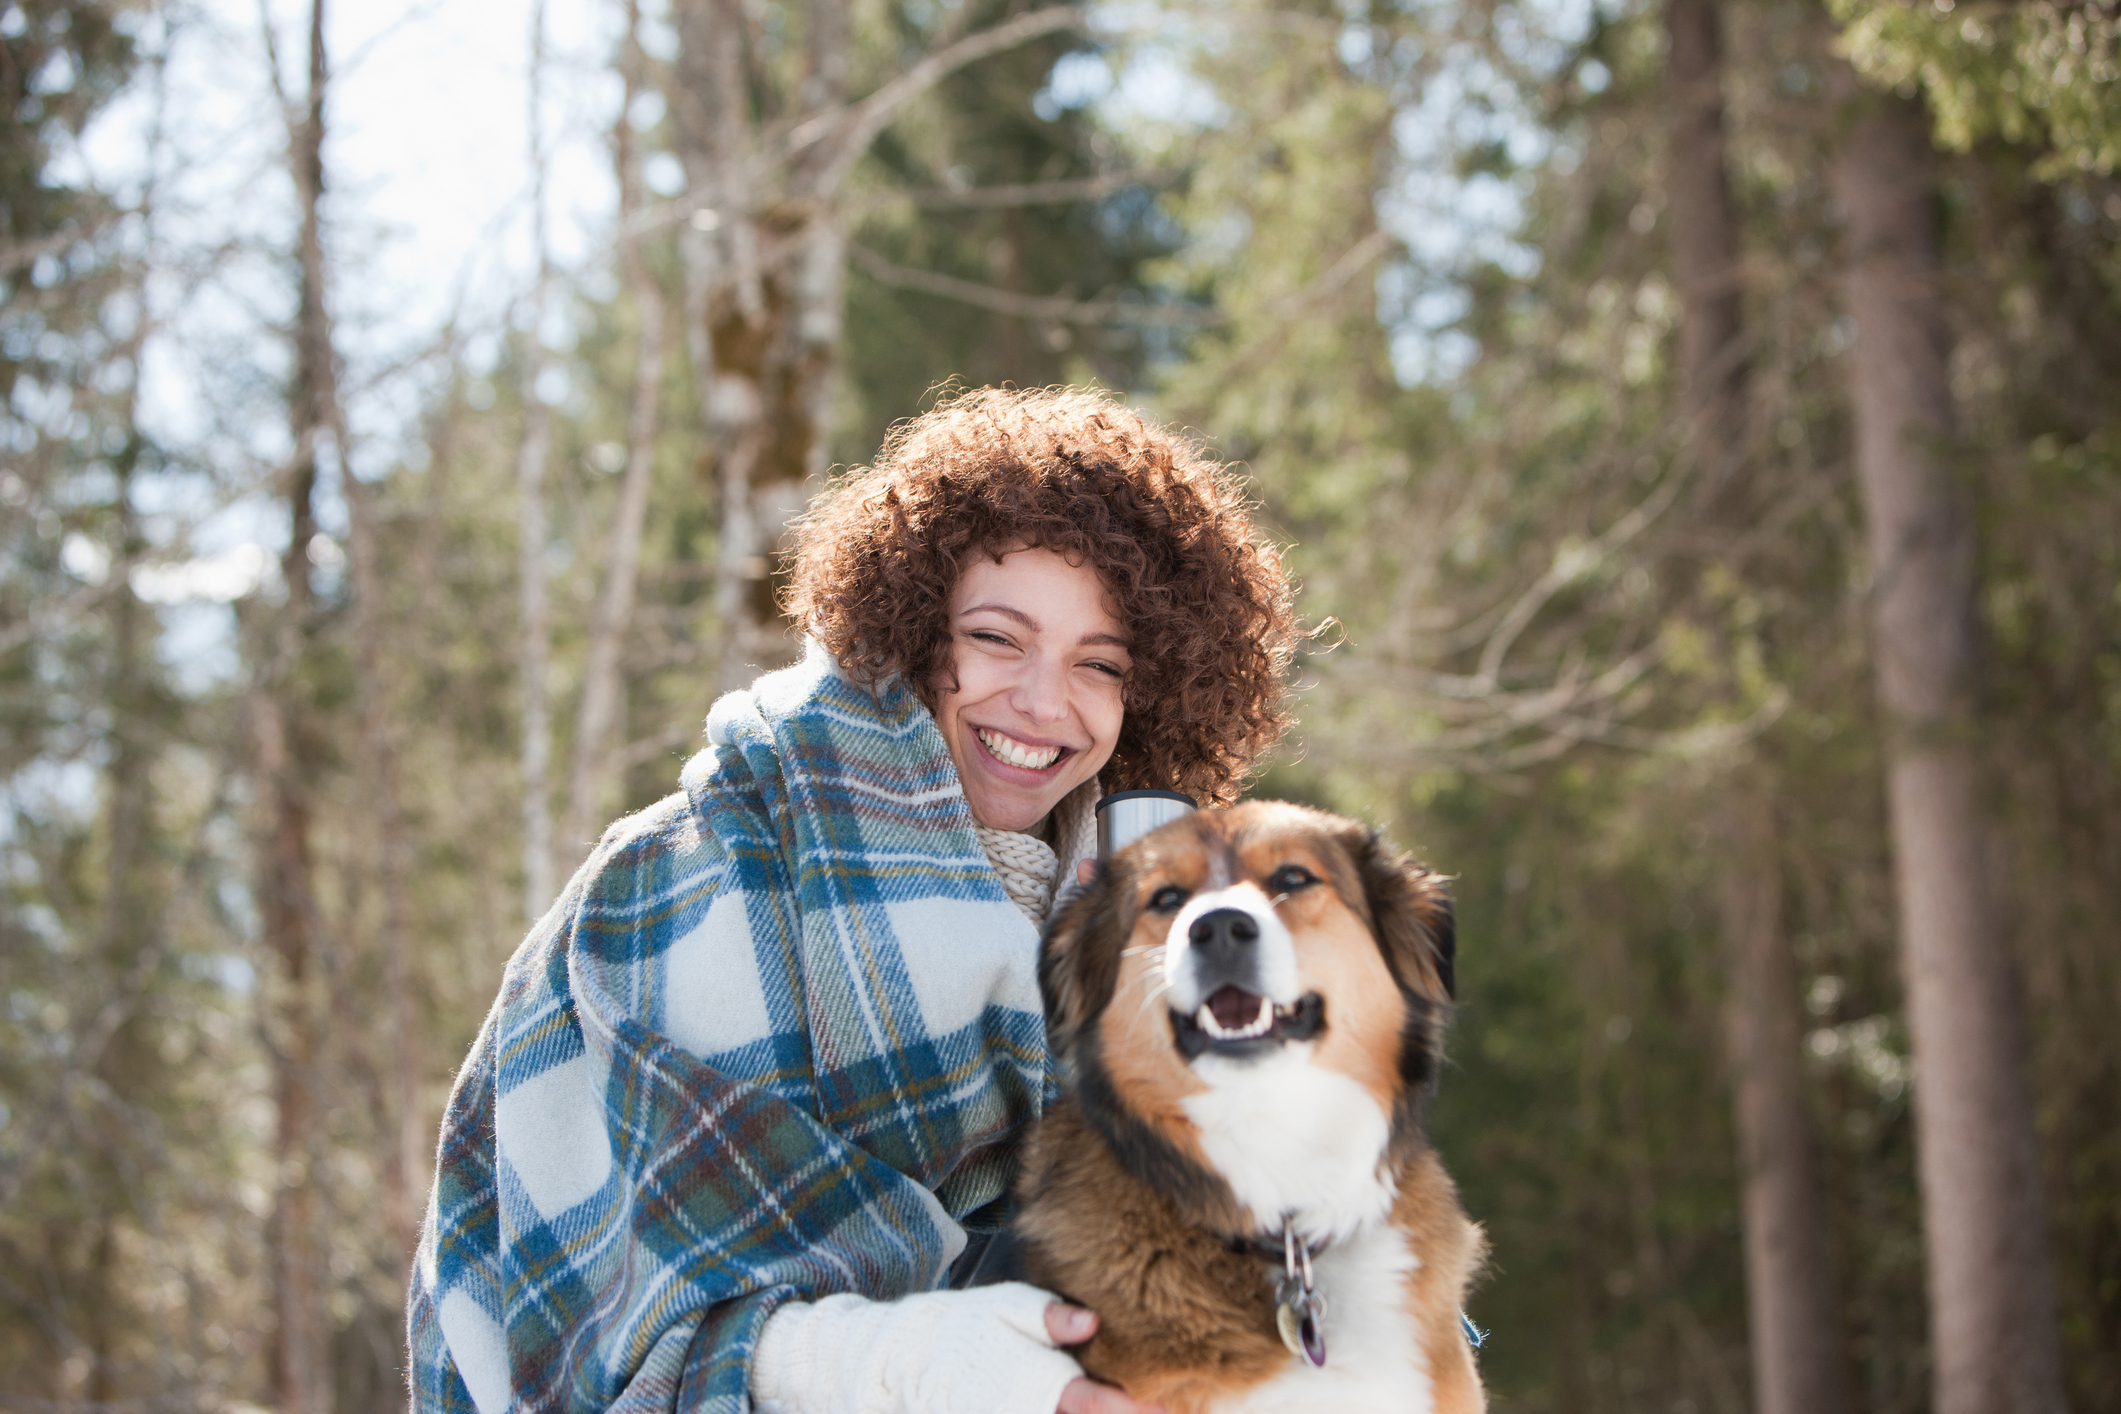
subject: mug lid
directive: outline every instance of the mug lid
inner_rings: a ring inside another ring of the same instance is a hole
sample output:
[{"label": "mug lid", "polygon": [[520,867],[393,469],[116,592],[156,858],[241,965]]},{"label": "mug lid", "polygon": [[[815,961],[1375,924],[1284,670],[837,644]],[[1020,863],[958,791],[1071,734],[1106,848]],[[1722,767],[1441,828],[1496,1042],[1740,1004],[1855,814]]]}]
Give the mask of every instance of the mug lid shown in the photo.
[{"label": "mug lid", "polygon": [[1109,804],[1139,799],[1159,799],[1181,802],[1190,808],[1198,808],[1196,801],[1188,795],[1179,792],[1162,790],[1129,790],[1106,795],[1097,801],[1095,810],[1101,811]]}]

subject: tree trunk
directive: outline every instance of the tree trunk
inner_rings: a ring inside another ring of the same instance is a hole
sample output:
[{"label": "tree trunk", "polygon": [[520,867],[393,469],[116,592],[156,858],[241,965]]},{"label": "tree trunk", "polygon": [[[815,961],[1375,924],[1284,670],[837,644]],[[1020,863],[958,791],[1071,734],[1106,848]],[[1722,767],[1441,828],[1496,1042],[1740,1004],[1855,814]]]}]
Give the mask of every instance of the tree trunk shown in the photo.
[{"label": "tree trunk", "polygon": [[523,904],[526,923],[535,923],[555,896],[549,771],[551,746],[549,670],[551,629],[548,601],[546,559],[550,537],[544,486],[550,457],[550,416],[537,388],[545,368],[542,334],[553,279],[546,231],[545,200],[546,156],[542,139],[542,81],[544,57],[545,5],[541,0],[533,9],[529,104],[532,222],[536,272],[529,324],[524,339],[520,381],[521,429],[518,451],[521,735]]},{"label": "tree trunk", "polygon": [[[1668,30],[1667,229],[1674,277],[1683,303],[1678,346],[1688,441],[1704,440],[1735,460],[1745,403],[1745,361],[1743,356],[1740,245],[1726,167],[1721,52],[1717,0],[1667,0],[1666,21]],[[1711,463],[1721,468],[1729,464],[1719,457]]]},{"label": "tree trunk", "polygon": [[[330,395],[332,429],[340,455],[342,487],[348,510],[358,725],[368,819],[367,865],[376,885],[387,1056],[379,1070],[385,1213],[399,1258],[409,1263],[418,1238],[419,1196],[427,1188],[428,1137],[418,1106],[421,1048],[413,1014],[413,964],[405,906],[407,865],[404,822],[396,786],[396,738],[390,715],[390,685],[383,641],[384,600],[370,490],[356,478],[351,465],[352,441],[334,378]],[[325,274],[320,265],[313,277],[321,288]],[[327,341],[326,349],[336,367],[336,348]]]},{"label": "tree trunk", "polygon": [[[621,255],[639,322],[626,471],[611,533],[605,581],[590,639],[574,739],[567,807],[559,843],[566,856],[564,869],[580,859],[598,819],[599,796],[607,773],[608,745],[620,708],[619,652],[634,600],[639,556],[660,423],[660,395],[665,359],[665,311],[661,289],[647,261],[638,232],[622,240]],[[621,65],[624,83],[620,115],[614,131],[614,161],[620,196],[618,225],[626,231],[637,206],[629,114],[641,80],[638,0],[628,5],[628,28]]]},{"label": "tree trunk", "polygon": [[[1803,1092],[1796,968],[1781,909],[1782,887],[1772,781],[1752,764],[1741,762],[1719,783],[1713,823],[1720,851],[1716,897],[1726,964],[1726,1034],[1740,1157],[1751,1357],[1756,1414],[1837,1414],[1846,1406],[1838,1310],[1824,1235],[1827,1223]],[[1707,472],[1699,502],[1712,533],[1722,536],[1745,523],[1760,489],[1744,480],[1747,364],[1743,354],[1741,247],[1727,173],[1720,26],[1716,0],[1667,0],[1669,119],[1667,134],[1668,233],[1674,277],[1682,298],[1679,346],[1685,449]]]},{"label": "tree trunk", "polygon": [[1987,881],[1977,758],[1978,634],[1974,529],[1969,497],[1943,455],[1954,423],[1939,272],[1936,192],[1927,122],[1912,102],[1867,95],[1857,100],[1833,168],[1833,189],[1847,221],[1844,295],[1857,335],[1848,355],[1858,472],[1870,556],[1872,655],[1886,737],[1887,789],[1912,1054],[1918,1162],[1926,1233],[1935,1409],[1941,1414],[2051,1414],[2064,1408],[2056,1311],[2017,977]]},{"label": "tree trunk", "polygon": [[[126,394],[127,445],[112,461],[118,518],[115,573],[119,578],[111,593],[111,670],[106,691],[111,723],[105,779],[107,856],[97,961],[112,993],[136,975],[153,942],[153,923],[165,907],[152,881],[153,802],[151,776],[154,764],[151,733],[157,707],[147,666],[153,623],[126,578],[127,568],[149,549],[131,499],[141,444],[136,418],[139,347],[136,341],[129,358],[136,375]],[[124,1286],[117,1251],[117,1226],[129,1214],[140,1220],[132,1185],[117,1185],[108,1198],[98,1197],[96,1233],[86,1275],[87,1296],[82,1335],[92,1361],[85,1396],[90,1404],[109,1404],[119,1399],[120,1344],[137,1318]],[[134,1097],[149,1088],[150,1069],[160,1062],[146,1046],[135,1016],[127,1016],[95,1062],[95,1076],[114,1093]]]},{"label": "tree trunk", "polygon": [[[729,0],[688,0],[677,11],[680,50],[671,97],[676,148],[703,206],[685,237],[688,330],[723,500],[715,599],[723,633],[722,688],[741,686],[757,670],[791,660],[796,647],[778,610],[776,562],[783,534],[825,468],[840,325],[844,248],[823,184],[838,146],[820,142],[769,199],[756,170],[761,143],[747,95],[736,6]],[[846,107],[848,20],[844,0],[830,0],[805,8],[807,54],[798,117],[838,118]],[[765,250],[790,253],[762,261]]]},{"label": "tree trunk", "polygon": [[329,1325],[315,1175],[319,1139],[317,1081],[321,1020],[315,996],[318,947],[311,847],[306,659],[312,619],[308,551],[317,528],[313,510],[319,434],[329,425],[330,350],[320,272],[323,268],[319,204],[324,185],[325,19],[323,0],[313,0],[310,24],[306,112],[291,134],[291,162],[302,207],[291,432],[296,451],[288,473],[289,542],[281,563],[286,594],[265,679],[252,707],[255,746],[267,812],[260,914],[263,939],[273,970],[265,987],[266,1041],[274,1065],[276,1189],[269,1233],[275,1311],[274,1376],[280,1407],[289,1414],[330,1414]]},{"label": "tree trunk", "polygon": [[1733,775],[1721,824],[1717,904],[1727,963],[1726,1032],[1740,1154],[1746,1276],[1756,1414],[1837,1414],[1847,1404],[1843,1350],[1826,1239],[1827,1217],[1817,1174],[1816,1148],[1804,1099],[1797,969],[1784,922],[1774,792],[1752,770]]}]

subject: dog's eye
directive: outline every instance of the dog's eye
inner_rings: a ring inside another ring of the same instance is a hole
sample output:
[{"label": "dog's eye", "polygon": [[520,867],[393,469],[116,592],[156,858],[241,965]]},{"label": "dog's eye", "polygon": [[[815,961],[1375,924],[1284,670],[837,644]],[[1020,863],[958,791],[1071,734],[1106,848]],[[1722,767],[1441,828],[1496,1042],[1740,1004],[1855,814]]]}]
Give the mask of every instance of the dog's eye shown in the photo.
[{"label": "dog's eye", "polygon": [[1160,913],[1174,913],[1182,907],[1188,897],[1188,891],[1175,885],[1166,885],[1153,893],[1149,898],[1146,906],[1150,911]]},{"label": "dog's eye", "polygon": [[1291,894],[1318,882],[1317,877],[1304,867],[1294,864],[1286,864],[1275,870],[1267,880],[1268,893],[1277,897]]}]

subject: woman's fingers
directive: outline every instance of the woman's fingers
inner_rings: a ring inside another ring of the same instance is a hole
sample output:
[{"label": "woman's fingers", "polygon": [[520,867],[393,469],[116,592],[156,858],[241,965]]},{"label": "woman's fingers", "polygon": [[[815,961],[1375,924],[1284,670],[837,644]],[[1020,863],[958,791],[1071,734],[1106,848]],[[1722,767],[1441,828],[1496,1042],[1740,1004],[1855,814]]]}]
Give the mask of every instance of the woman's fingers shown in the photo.
[{"label": "woman's fingers", "polygon": [[[1166,1414],[1161,1406],[1143,1404],[1133,1400],[1120,1389],[1082,1378],[1069,1381],[1062,1394],[1057,1414]],[[1047,1332],[1059,1346],[1077,1345],[1090,1339],[1097,1331],[1098,1317],[1091,1310],[1055,1300],[1045,1310]]]},{"label": "woman's fingers", "polygon": [[1098,1321],[1096,1314],[1088,1309],[1055,1300],[1048,1305],[1044,1313],[1047,1332],[1056,1345],[1067,1346],[1080,1344],[1090,1339],[1096,1332]]},{"label": "woman's fingers", "polygon": [[1166,1414],[1161,1406],[1138,1403],[1117,1388],[1097,1383],[1085,1378],[1073,1379],[1063,1390],[1057,1414]]},{"label": "woman's fingers", "polygon": [[1097,875],[1099,867],[1097,860],[1085,859],[1077,862],[1077,870],[1078,882],[1086,885],[1094,881]]}]

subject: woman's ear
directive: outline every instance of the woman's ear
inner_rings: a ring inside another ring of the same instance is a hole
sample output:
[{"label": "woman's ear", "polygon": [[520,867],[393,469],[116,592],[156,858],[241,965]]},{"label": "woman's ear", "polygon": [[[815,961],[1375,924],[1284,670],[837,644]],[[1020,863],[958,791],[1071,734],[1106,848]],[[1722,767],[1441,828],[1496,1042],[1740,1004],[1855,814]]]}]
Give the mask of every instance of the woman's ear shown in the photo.
[{"label": "woman's ear", "polygon": [[1104,865],[1082,883],[1047,926],[1040,945],[1039,980],[1047,1021],[1049,1051],[1065,1055],[1071,1050],[1079,1033],[1106,1007],[1116,986],[1121,950],[1126,933],[1121,904],[1130,892],[1120,887],[1115,869]]},{"label": "woman's ear", "polygon": [[1453,906],[1443,877],[1409,856],[1400,855],[1374,830],[1353,846],[1359,865],[1368,906],[1388,963],[1400,982],[1441,1003],[1455,999],[1455,924]]}]

